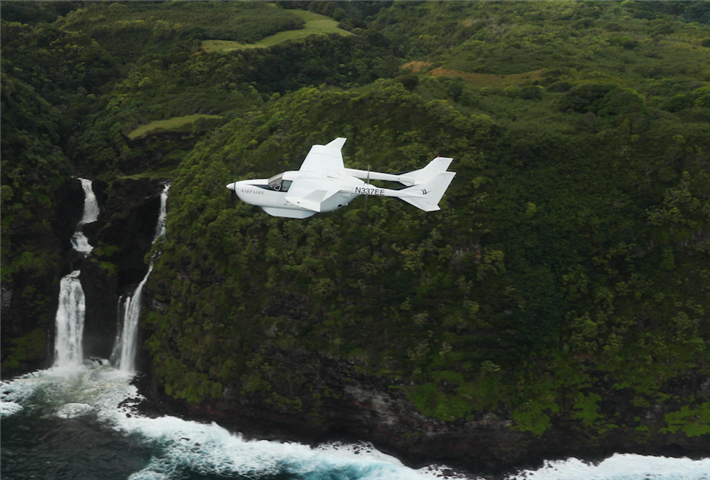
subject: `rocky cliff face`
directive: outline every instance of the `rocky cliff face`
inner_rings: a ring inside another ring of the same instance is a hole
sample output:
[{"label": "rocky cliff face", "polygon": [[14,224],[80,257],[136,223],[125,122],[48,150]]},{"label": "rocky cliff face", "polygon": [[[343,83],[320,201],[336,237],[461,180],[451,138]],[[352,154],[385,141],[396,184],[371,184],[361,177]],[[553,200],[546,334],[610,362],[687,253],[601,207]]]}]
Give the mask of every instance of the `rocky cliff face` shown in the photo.
[{"label": "rocky cliff face", "polygon": [[[309,370],[308,383],[280,393],[301,399],[308,398],[308,391],[326,389],[332,393],[327,397],[297,405],[270,406],[259,397],[231,391],[227,385],[222,401],[205,401],[194,404],[176,400],[165,393],[151,367],[136,382],[147,399],[141,407],[146,414],[169,414],[218,423],[232,431],[262,439],[318,443],[337,440],[363,440],[417,468],[432,463],[441,463],[489,478],[519,468],[540,467],[545,459],[576,457],[591,460],[601,459],[618,452],[671,456],[703,457],[710,451],[710,439],[707,435],[691,437],[679,432],[641,438],[635,428],[621,427],[598,437],[588,435],[581,422],[558,421],[541,437],[515,428],[513,420],[488,413],[470,420],[442,421],[422,415],[398,386],[387,379],[360,373],[353,362],[307,352],[296,353],[274,350],[269,352],[274,363],[290,364],[293,369]],[[609,389],[605,393],[604,409],[619,411],[621,415],[641,416],[649,429],[664,426],[664,415],[674,409],[673,405],[633,407],[634,391]],[[710,377],[697,375],[663,387],[676,394],[687,395],[701,394],[710,400]]]},{"label": "rocky cliff face", "polygon": [[110,185],[98,181],[95,190],[102,209],[98,221],[84,228],[95,248],[91,255],[83,262],[81,279],[86,298],[86,311],[84,337],[84,356],[110,357],[118,322],[118,301],[120,296],[133,291],[145,274],[148,267],[143,259],[151,247],[160,205],[159,195],[162,189],[160,181],[136,180],[115,181]]},{"label": "rocky cliff face", "polygon": [[[298,408],[286,407],[272,408],[257,398],[225,392],[230,399],[192,404],[167,397],[151,369],[136,382],[147,399],[142,405],[143,412],[149,415],[168,414],[217,423],[234,432],[260,439],[317,443],[329,441],[369,441],[383,452],[394,455],[413,467],[420,467],[432,463],[441,463],[482,474],[494,474],[531,461],[546,453],[531,447],[537,442],[533,435],[512,429],[512,421],[498,418],[491,414],[472,421],[444,422],[426,417],[419,412],[400,390],[385,379],[359,374],[352,363],[329,357],[323,357],[303,352],[287,359],[296,368],[309,365],[312,383],[305,388],[327,387],[333,395],[309,405],[303,404]],[[283,356],[284,352],[273,351],[274,357]],[[305,392],[293,392],[294,396]]]}]

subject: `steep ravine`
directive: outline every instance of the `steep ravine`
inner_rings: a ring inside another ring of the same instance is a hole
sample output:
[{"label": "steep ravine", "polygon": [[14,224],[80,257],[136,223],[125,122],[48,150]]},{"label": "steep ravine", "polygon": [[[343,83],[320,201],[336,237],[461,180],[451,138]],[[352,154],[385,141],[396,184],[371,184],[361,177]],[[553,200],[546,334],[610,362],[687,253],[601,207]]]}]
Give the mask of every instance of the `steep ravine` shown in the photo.
[{"label": "steep ravine", "polygon": [[89,237],[96,246],[91,256],[83,261],[81,278],[86,297],[86,320],[84,336],[84,346],[85,356],[110,357],[116,332],[118,299],[123,294],[134,289],[146,273],[148,266],[143,260],[150,248],[159,211],[161,182],[145,179],[115,181],[111,185],[101,182],[96,182],[95,190],[103,211],[98,221],[89,228]]},{"label": "steep ravine", "polygon": [[161,181],[144,180],[116,180],[110,183],[98,180],[92,183],[101,211],[97,221],[84,226],[83,231],[95,250],[86,258],[72,248],[70,240],[74,232],[74,227],[81,218],[84,194],[78,178],[68,178],[55,193],[54,211],[38,212],[42,216],[33,220],[41,221],[45,216],[52,226],[52,235],[41,238],[27,238],[42,254],[53,261],[40,277],[16,275],[12,283],[3,284],[2,298],[3,338],[3,378],[47,367],[52,363],[54,335],[53,329],[57,306],[60,278],[73,270],[82,269],[80,278],[86,299],[86,314],[84,332],[84,353],[86,357],[96,356],[106,358],[110,356],[116,329],[116,307],[119,296],[127,290],[132,290],[148,269],[143,257],[150,249],[160,204]]}]

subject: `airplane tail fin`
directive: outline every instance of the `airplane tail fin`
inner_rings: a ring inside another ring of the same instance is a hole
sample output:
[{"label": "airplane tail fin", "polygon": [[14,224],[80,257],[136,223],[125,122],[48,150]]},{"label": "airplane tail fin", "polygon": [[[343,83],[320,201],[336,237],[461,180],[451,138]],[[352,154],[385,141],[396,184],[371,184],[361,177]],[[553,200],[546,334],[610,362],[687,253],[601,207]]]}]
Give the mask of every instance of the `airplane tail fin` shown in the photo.
[{"label": "airplane tail fin", "polygon": [[399,175],[399,181],[407,186],[418,185],[427,181],[440,172],[444,172],[447,170],[453,159],[445,157],[437,157],[429,163],[426,167]]},{"label": "airplane tail fin", "polygon": [[[418,184],[401,190],[402,194],[399,198],[416,207],[427,212],[440,210],[438,204],[457,172],[437,171],[433,176],[423,183]],[[448,160],[447,168],[452,159],[441,159]],[[428,166],[421,170],[420,171],[426,170]]]}]

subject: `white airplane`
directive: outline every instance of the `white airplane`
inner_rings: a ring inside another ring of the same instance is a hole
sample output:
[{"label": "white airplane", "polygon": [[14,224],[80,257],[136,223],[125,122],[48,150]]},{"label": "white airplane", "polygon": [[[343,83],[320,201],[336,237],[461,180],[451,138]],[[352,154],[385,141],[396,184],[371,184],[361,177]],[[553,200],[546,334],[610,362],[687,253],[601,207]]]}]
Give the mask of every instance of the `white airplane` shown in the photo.
[{"label": "white airplane", "polygon": [[[287,171],[266,179],[245,180],[229,184],[227,188],[234,191],[243,202],[258,206],[272,216],[305,219],[319,212],[330,212],[345,206],[358,196],[365,195],[392,197],[398,198],[427,212],[440,210],[438,204],[456,173],[446,171],[453,159],[438,157],[422,169],[400,174],[390,174],[345,168],[341,151],[346,139],[337,138],[326,145],[314,145],[298,171]],[[399,182],[407,188],[398,189],[385,189],[369,184],[369,179]],[[366,183],[360,179],[367,179]]]}]

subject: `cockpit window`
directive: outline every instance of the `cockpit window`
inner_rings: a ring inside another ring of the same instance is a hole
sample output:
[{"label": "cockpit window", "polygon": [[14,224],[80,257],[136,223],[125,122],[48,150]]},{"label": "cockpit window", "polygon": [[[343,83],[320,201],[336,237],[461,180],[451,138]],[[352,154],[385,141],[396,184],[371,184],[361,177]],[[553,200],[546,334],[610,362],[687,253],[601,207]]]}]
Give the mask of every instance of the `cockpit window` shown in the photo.
[{"label": "cockpit window", "polygon": [[292,182],[288,180],[283,180],[283,174],[279,174],[270,178],[268,182],[268,186],[273,190],[278,191],[287,192]]},{"label": "cockpit window", "polygon": [[269,179],[268,184],[270,188],[277,191],[281,190],[281,188],[282,178],[283,174],[279,174],[274,176]]}]

